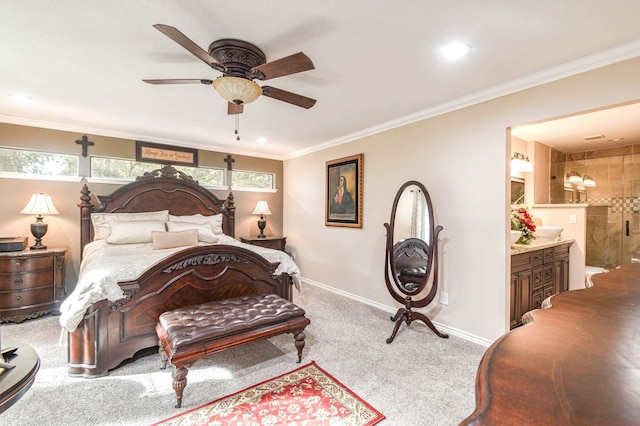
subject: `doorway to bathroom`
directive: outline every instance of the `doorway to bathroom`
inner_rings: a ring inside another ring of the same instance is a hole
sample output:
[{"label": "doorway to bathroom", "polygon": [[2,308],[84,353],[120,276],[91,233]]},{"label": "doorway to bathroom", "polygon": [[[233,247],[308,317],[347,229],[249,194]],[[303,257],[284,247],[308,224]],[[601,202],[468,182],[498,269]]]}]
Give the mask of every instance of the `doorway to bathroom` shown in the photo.
[{"label": "doorway to bathroom", "polygon": [[[578,204],[586,206],[586,232],[585,261],[586,267],[613,268],[626,263],[640,262],[640,119],[640,100],[512,128],[510,135],[532,145],[532,150],[537,152],[533,146],[546,146],[548,161],[542,169],[536,163],[535,176],[536,204]],[[546,195],[544,201],[537,197],[539,189]],[[548,186],[544,183],[548,175]]]}]

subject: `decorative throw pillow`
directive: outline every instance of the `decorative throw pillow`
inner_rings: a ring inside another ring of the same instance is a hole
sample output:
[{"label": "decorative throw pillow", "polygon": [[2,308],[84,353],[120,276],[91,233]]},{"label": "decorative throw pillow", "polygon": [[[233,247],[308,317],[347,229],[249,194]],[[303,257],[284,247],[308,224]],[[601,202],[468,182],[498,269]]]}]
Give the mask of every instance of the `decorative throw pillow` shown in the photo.
[{"label": "decorative throw pillow", "polygon": [[173,221],[194,223],[199,224],[208,223],[211,227],[212,230],[215,235],[220,235],[224,234],[222,227],[222,214],[213,215],[209,216],[205,216],[201,214],[196,214],[192,215],[187,215],[181,216],[169,215],[169,221]]},{"label": "decorative throw pillow", "polygon": [[137,220],[138,221],[129,222],[113,221],[110,223],[111,231],[110,235],[107,237],[106,242],[110,244],[123,244],[144,243],[152,241],[152,231],[159,231],[163,232],[166,230],[164,221]]},{"label": "decorative throw pillow", "polygon": [[167,224],[168,231],[181,231],[191,229],[196,229],[197,231],[198,240],[202,242],[213,243],[218,242],[218,237],[215,236],[211,228],[210,224],[206,223],[199,224],[186,222],[168,221]]},{"label": "decorative throw pillow", "polygon": [[91,218],[94,230],[94,240],[106,240],[109,236],[111,232],[110,223],[116,221],[121,222],[125,222],[145,220],[150,220],[167,221],[169,215],[167,209],[162,211],[158,211],[137,213],[92,213]]},{"label": "decorative throw pillow", "polygon": [[187,229],[189,230],[161,232],[153,231],[152,233],[153,245],[153,249],[165,249],[186,246],[193,246],[198,245],[198,229]]}]

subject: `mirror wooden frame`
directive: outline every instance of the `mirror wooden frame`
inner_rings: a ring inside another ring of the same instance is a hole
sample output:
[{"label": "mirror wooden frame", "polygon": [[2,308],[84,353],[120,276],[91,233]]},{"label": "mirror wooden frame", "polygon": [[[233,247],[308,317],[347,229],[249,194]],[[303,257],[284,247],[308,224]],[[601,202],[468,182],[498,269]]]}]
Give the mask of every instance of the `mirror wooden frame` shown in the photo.
[{"label": "mirror wooden frame", "polygon": [[[385,254],[385,280],[389,293],[398,302],[404,304],[390,319],[396,322],[391,336],[387,339],[387,343],[392,343],[402,322],[405,322],[409,327],[413,320],[419,320],[423,322],[437,335],[442,338],[448,338],[448,335],[439,331],[427,316],[419,312],[412,311],[413,308],[421,308],[430,304],[436,298],[438,287],[438,235],[443,229],[441,225],[435,226],[432,202],[428,192],[422,183],[415,181],[408,181],[401,186],[395,197],[392,208],[390,222],[383,224],[387,232]],[[396,215],[400,199],[406,189],[413,185],[417,186],[424,195],[429,217],[429,242],[416,238],[409,238],[399,242],[394,241],[394,232],[396,221]],[[397,250],[401,250],[403,254],[420,256],[424,259],[421,253],[425,253],[427,257],[423,277],[416,282],[417,286],[408,287],[398,278],[403,272],[398,270],[396,263]],[[431,287],[427,295],[420,295],[426,288],[431,281]]]}]

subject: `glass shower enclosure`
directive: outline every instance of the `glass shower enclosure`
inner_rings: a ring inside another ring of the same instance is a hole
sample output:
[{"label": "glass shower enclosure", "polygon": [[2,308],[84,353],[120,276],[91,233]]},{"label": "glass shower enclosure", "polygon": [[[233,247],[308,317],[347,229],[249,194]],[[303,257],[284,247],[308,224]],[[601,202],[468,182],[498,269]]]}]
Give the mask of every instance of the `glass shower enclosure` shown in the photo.
[{"label": "glass shower enclosure", "polygon": [[[586,265],[605,268],[613,268],[626,263],[640,262],[640,145],[631,145],[622,147],[568,154],[563,154],[565,161],[556,163],[555,175],[563,177],[563,191],[558,190],[558,183],[554,192],[556,199],[564,196],[564,203],[587,203],[586,246]],[[573,182],[568,181],[573,175]]]}]

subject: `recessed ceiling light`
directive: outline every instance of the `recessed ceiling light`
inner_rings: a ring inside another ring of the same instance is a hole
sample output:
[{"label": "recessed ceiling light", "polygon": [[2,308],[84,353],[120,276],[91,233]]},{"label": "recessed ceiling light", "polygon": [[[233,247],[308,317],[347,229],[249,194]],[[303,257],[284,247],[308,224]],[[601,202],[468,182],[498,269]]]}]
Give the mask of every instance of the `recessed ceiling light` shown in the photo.
[{"label": "recessed ceiling light", "polygon": [[256,142],[259,144],[265,144],[269,141],[264,137],[261,137],[256,140]]},{"label": "recessed ceiling light", "polygon": [[463,43],[458,42],[454,42],[444,46],[441,48],[441,52],[444,58],[452,60],[453,59],[458,59],[468,54],[471,49],[471,46]]},{"label": "recessed ceiling light", "polygon": [[32,99],[29,97],[24,95],[16,94],[9,94],[9,97],[16,102],[27,104],[32,102]]}]

